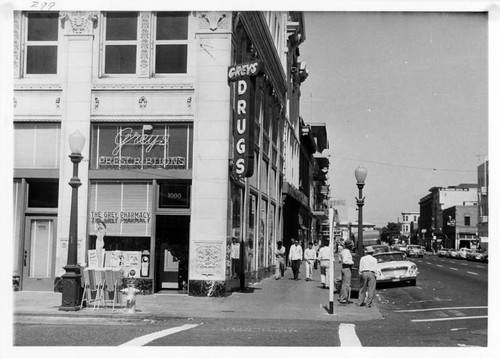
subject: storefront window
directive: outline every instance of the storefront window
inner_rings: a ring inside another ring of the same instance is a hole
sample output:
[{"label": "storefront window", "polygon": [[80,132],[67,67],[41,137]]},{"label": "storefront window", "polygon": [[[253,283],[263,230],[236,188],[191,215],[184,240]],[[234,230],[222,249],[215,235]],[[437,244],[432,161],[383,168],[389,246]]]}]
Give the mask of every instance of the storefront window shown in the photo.
[{"label": "storefront window", "polygon": [[93,126],[92,137],[91,169],[188,169],[192,167],[192,124],[163,123],[151,125],[127,124],[101,124]]},{"label": "storefront window", "polygon": [[266,242],[267,220],[267,201],[263,200],[262,202],[262,206],[260,209],[260,217],[259,230],[258,253],[259,253],[258,258],[258,262],[259,268],[266,267],[266,262],[264,261],[266,248]]},{"label": "storefront window", "polygon": [[251,193],[250,198],[249,218],[248,225],[249,225],[248,232],[248,239],[245,243],[246,247],[245,246],[246,260],[246,272],[250,273],[255,270],[254,252],[255,248],[255,235],[256,221],[257,201],[257,197]]},{"label": "storefront window", "polygon": [[274,231],[275,229],[275,212],[276,212],[274,203],[270,207],[269,220],[268,251],[268,266],[270,266],[273,264],[273,260],[274,256],[273,255],[274,247],[276,247]]},{"label": "storefront window", "polygon": [[234,183],[231,188],[231,198],[232,202],[231,206],[232,228],[230,237],[228,237],[227,244],[226,277],[237,278],[240,276],[240,264],[241,266],[240,257],[240,249],[242,217],[241,215],[243,210],[242,203],[242,195],[243,189],[236,185]]},{"label": "storefront window", "polygon": [[59,168],[60,153],[59,149],[60,139],[60,123],[14,123],[14,168]]}]

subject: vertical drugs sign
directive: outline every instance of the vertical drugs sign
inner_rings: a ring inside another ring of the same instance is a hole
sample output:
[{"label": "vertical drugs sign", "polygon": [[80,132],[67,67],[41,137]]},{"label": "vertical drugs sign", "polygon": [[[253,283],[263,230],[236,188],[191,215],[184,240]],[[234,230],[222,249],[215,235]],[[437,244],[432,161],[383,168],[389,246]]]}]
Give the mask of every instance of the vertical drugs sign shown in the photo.
[{"label": "vertical drugs sign", "polygon": [[228,67],[228,83],[236,82],[235,95],[235,112],[233,118],[234,155],[233,156],[234,163],[233,168],[233,173],[237,178],[250,177],[253,175],[254,165],[254,134],[255,108],[255,88],[256,76],[263,72],[263,63],[260,61],[252,61],[250,62],[236,65]]}]

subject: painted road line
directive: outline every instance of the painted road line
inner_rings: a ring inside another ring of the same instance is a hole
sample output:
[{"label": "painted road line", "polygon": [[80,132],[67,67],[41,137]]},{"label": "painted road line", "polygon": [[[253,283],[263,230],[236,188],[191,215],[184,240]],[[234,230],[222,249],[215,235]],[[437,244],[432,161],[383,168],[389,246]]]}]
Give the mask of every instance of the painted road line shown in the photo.
[{"label": "painted road line", "polygon": [[397,310],[393,312],[420,312],[431,311],[446,310],[450,310],[477,309],[486,309],[489,307],[487,306],[471,306],[467,307],[447,307],[435,308],[421,309],[401,310]]},{"label": "painted road line", "polygon": [[478,273],[467,271],[467,273],[474,275],[478,275]]},{"label": "painted road line", "polygon": [[459,269],[452,267],[449,268],[452,270],[458,271],[457,270]]},{"label": "painted road line", "polygon": [[197,324],[184,324],[186,325],[171,328],[139,337],[136,338],[119,346],[142,346],[150,342],[163,337],[196,327],[199,325]]},{"label": "painted road line", "polygon": [[353,324],[349,324],[341,323],[339,327],[339,331],[340,345],[342,347],[360,347],[362,346],[360,341],[355,332],[355,325]]},{"label": "painted road line", "polygon": [[436,264],[436,266],[441,267],[445,267],[442,265]]},{"label": "painted road line", "polygon": [[457,320],[476,319],[486,319],[489,317],[487,316],[471,316],[467,317],[451,317],[445,318],[425,319],[419,319],[411,320],[411,322],[425,322],[444,321]]}]

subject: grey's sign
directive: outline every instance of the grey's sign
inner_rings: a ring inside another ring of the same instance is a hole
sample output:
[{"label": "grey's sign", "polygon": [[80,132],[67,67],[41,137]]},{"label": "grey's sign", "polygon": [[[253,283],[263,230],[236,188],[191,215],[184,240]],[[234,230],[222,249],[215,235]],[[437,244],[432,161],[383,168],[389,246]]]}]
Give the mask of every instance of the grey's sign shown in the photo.
[{"label": "grey's sign", "polygon": [[233,125],[234,151],[233,160],[234,158],[233,173],[237,178],[250,177],[253,175],[254,165],[254,134],[255,108],[255,76],[261,73],[263,68],[262,62],[258,61],[250,62],[236,65],[228,67],[228,82],[236,82],[235,98],[236,108]]}]

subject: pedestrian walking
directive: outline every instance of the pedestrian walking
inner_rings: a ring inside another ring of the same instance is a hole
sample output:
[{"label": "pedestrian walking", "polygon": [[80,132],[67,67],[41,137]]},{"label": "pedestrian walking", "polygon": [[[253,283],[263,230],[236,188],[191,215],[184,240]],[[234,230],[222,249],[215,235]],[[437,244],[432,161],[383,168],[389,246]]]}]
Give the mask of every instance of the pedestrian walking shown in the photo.
[{"label": "pedestrian walking", "polygon": [[278,241],[277,243],[276,256],[277,261],[276,265],[276,269],[275,278],[276,280],[280,279],[284,277],[285,267],[285,261],[286,253],[282,241]]},{"label": "pedestrian walking", "polygon": [[330,263],[330,259],[331,257],[329,245],[329,240],[325,240],[324,245],[319,251],[317,259],[319,261],[320,265],[320,271],[322,288],[329,288]]},{"label": "pedestrian walking", "polygon": [[294,280],[298,280],[299,270],[303,257],[303,252],[298,240],[294,240],[294,244],[290,247],[289,258],[291,262],[292,269],[294,277]]},{"label": "pedestrian walking", "polygon": [[342,277],[342,281],[340,294],[340,298],[339,300],[341,304],[345,304],[350,303],[349,299],[351,286],[351,269],[353,264],[354,264],[351,253],[352,243],[350,240],[346,240],[344,249],[340,252],[340,256],[339,260],[342,265],[342,271],[341,269]]},{"label": "pedestrian walking", "polygon": [[319,253],[319,250],[320,248],[317,240],[314,241],[313,249],[315,250],[316,254],[316,259],[314,263],[314,269],[316,270],[318,267],[318,262],[317,257]]},{"label": "pedestrian walking", "polygon": [[[373,248],[368,247],[366,251],[366,255],[361,258],[359,266],[359,270],[360,276],[361,286],[358,299],[358,306],[362,306],[371,307],[373,303],[376,285],[376,278],[375,274],[377,267],[377,260],[372,256],[374,252]],[[366,297],[366,304],[365,301],[365,295]]]},{"label": "pedestrian walking", "polygon": [[306,281],[312,280],[313,274],[313,270],[314,262],[315,264],[317,258],[316,251],[313,247],[313,242],[309,242],[308,247],[304,252],[304,258],[306,265]]}]

